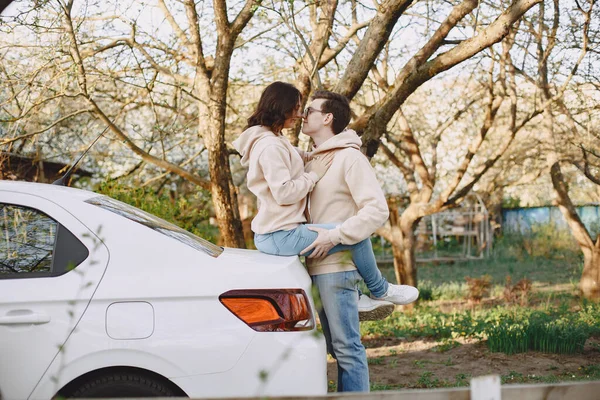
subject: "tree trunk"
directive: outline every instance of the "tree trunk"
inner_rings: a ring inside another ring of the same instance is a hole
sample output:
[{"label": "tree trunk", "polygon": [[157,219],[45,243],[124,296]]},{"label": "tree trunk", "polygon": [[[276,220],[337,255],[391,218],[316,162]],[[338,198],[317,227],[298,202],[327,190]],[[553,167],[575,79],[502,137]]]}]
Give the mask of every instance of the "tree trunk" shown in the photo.
[{"label": "tree trunk", "polygon": [[[397,283],[417,287],[417,275],[415,251],[414,252],[414,233],[410,233],[408,236],[412,236],[412,238],[404,238],[400,243],[396,242],[392,242],[392,248],[394,260],[394,266]],[[411,246],[410,242],[413,243]]]},{"label": "tree trunk", "polygon": [[368,28],[360,42],[358,49],[354,53],[346,68],[343,76],[338,82],[334,91],[352,99],[363,84],[368,74],[389,38],[397,22],[406,10],[413,2],[412,0],[390,0],[380,2],[377,13],[370,23]]},{"label": "tree trunk", "polygon": [[208,131],[203,132],[204,142],[208,152],[209,170],[211,181],[211,194],[213,206],[219,229],[221,242],[225,247],[246,248],[237,199],[237,193],[234,187],[229,160],[229,153],[226,146],[225,135],[227,93],[229,78],[229,71],[235,36],[230,35],[232,28],[228,25],[224,2],[214,2],[219,6],[215,18],[218,34],[218,41],[215,61],[209,89],[206,81],[201,83],[200,88],[205,87],[204,93],[211,93],[208,107],[199,101],[199,127],[202,127],[205,115],[209,115]]},{"label": "tree trunk", "polygon": [[597,236],[595,243],[577,213],[568,194],[568,190],[558,161],[555,161],[551,167],[550,172],[553,185],[556,195],[556,202],[568,225],[572,233],[579,245],[584,255],[584,267],[579,285],[582,295],[587,298],[595,300],[600,300],[600,235]]},{"label": "tree trunk", "polygon": [[402,264],[399,264],[397,268],[401,272],[402,280],[398,283],[417,287],[417,274],[415,250],[416,244],[415,227],[418,221],[410,220],[403,215],[401,218],[400,228],[402,232],[403,239],[402,243],[403,247],[403,251]]},{"label": "tree trunk", "polygon": [[583,249],[584,259],[584,267],[579,285],[582,295],[586,298],[591,299],[596,301],[600,301],[600,234],[596,241],[595,246],[590,249]]},{"label": "tree trunk", "polygon": [[211,179],[211,191],[212,201],[220,233],[221,243],[228,247],[245,248],[242,225],[237,206],[237,198],[235,190],[232,190],[233,186],[230,169],[227,149],[223,143],[217,143],[215,147],[209,149],[208,155],[209,167],[209,171]]},{"label": "tree trunk", "polygon": [[397,202],[393,199],[389,199],[392,250],[394,259],[394,266],[397,283],[406,285],[417,286],[417,275],[415,251],[416,238],[415,238],[414,227],[418,221],[412,221],[408,218],[407,211],[401,216],[399,215]]},{"label": "tree trunk", "polygon": [[[203,118],[204,112],[199,112],[199,127],[208,125],[208,129],[204,134],[204,140],[208,153],[208,159],[211,184],[211,196],[216,219],[219,227],[221,244],[227,247],[246,248],[239,211],[236,192],[233,184],[229,161],[229,155],[224,141],[225,119],[224,95],[219,97],[219,93],[213,93],[210,110],[204,110],[210,114],[209,123],[205,125]],[[200,110],[204,109],[201,104]]]}]

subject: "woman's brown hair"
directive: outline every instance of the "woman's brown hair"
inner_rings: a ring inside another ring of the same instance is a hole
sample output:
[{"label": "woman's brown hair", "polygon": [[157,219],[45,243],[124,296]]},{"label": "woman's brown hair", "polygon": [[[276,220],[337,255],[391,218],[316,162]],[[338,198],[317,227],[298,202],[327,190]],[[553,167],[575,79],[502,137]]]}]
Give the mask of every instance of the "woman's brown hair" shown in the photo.
[{"label": "woman's brown hair", "polygon": [[268,127],[275,133],[279,133],[283,128],[286,119],[290,117],[299,105],[302,97],[300,91],[291,84],[277,81],[266,87],[261,95],[259,102],[255,111],[248,119],[246,129],[253,126],[260,125]]}]

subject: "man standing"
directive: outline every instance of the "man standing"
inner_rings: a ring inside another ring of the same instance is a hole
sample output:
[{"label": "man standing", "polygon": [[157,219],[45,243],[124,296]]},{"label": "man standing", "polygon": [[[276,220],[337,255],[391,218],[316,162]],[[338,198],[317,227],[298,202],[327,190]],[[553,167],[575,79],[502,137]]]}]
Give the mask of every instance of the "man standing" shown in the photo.
[{"label": "man standing", "polygon": [[[311,257],[325,255],[330,248],[339,243],[352,244],[367,238],[387,220],[389,212],[383,192],[367,159],[360,151],[361,140],[354,131],[345,129],[350,120],[350,109],[348,100],[344,96],[326,91],[317,91],[304,115],[302,132],[312,138],[316,147],[313,158],[333,152],[335,157],[328,171],[316,185],[308,198],[309,223],[341,223],[335,230],[316,229],[320,235],[310,247],[315,249]],[[319,314],[329,353],[338,361],[338,391],[369,392],[369,374],[365,349],[360,338],[358,308],[358,283],[362,279],[347,252],[333,254],[324,258],[307,258],[309,273],[320,294],[322,305]],[[307,173],[311,170],[310,161],[306,166]]]}]

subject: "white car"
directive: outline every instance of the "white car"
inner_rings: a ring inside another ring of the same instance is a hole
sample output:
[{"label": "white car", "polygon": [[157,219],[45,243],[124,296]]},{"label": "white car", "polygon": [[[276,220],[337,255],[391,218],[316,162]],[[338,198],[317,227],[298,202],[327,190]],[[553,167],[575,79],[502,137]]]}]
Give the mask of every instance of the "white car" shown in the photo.
[{"label": "white car", "polygon": [[49,399],[58,394],[67,397],[186,396],[195,397],[223,397],[304,395],[321,395],[327,392],[325,343],[315,330],[315,315],[308,274],[297,257],[276,257],[249,250],[221,248],[141,210],[93,192],[46,184],[0,181],[0,388],[4,400],[21,399]]}]

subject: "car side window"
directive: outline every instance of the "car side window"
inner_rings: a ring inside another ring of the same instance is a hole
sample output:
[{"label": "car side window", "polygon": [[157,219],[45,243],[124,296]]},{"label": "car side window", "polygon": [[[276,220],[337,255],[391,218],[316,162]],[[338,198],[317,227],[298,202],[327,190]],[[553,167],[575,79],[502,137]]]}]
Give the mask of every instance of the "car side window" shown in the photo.
[{"label": "car side window", "polygon": [[0,203],[0,279],[28,278],[58,276],[66,273],[80,264],[87,259],[90,253],[85,245],[65,227],[43,212],[29,207],[19,205]]},{"label": "car side window", "polygon": [[8,274],[51,273],[54,251],[58,228],[58,223],[42,212],[26,207],[0,203],[0,276]]}]

